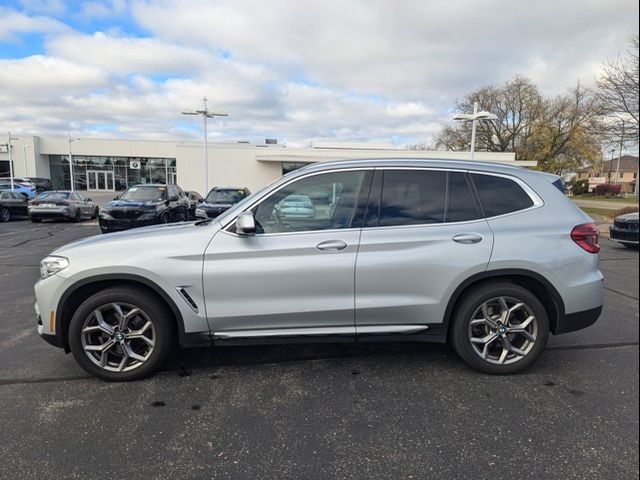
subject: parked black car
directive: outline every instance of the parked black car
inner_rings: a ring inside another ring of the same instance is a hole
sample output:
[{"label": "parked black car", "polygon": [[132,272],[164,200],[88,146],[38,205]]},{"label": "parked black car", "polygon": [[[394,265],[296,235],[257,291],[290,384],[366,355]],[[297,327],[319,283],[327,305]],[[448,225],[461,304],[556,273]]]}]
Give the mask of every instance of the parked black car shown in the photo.
[{"label": "parked black car", "polygon": [[81,193],[65,190],[54,190],[41,193],[28,203],[28,213],[32,222],[40,222],[45,219],[68,220],[79,222],[84,219],[93,219],[97,217],[99,213],[99,207],[93,202],[91,198],[85,198]]},{"label": "parked black car", "polygon": [[639,212],[623,214],[615,218],[613,223],[610,228],[610,239],[620,243],[629,248],[638,248],[639,242]]},{"label": "parked black car", "polygon": [[17,216],[28,216],[28,206],[27,201],[22,194],[11,191],[2,191],[0,194],[0,222],[6,222]]},{"label": "parked black car", "polygon": [[195,210],[200,203],[204,202],[204,198],[198,192],[194,191],[186,191],[185,193],[188,198],[190,203],[189,216],[193,220],[195,217]]},{"label": "parked black car", "polygon": [[201,216],[205,215],[210,218],[214,218],[222,213],[251,194],[250,190],[245,187],[214,187],[208,194],[204,202],[199,204],[196,210]]},{"label": "parked black car", "polygon": [[118,197],[104,206],[100,212],[99,221],[100,227],[103,233],[128,229],[138,227],[187,220],[190,206],[189,200],[181,188],[176,185],[152,184],[142,184],[131,187]]},{"label": "parked black car", "polygon": [[45,191],[49,191],[53,188],[51,180],[47,178],[41,177],[25,177],[34,184],[37,192],[39,193]]}]

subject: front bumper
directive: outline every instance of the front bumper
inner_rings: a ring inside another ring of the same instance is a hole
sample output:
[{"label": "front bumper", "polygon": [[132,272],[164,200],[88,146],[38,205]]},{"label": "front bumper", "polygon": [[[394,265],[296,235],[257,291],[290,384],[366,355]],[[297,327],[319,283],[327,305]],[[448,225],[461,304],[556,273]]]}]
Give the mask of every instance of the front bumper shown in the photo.
[{"label": "front bumper", "polygon": [[609,230],[610,235],[610,239],[622,243],[626,243],[638,245],[639,241],[639,233],[637,223],[635,226],[635,230],[630,223],[628,229],[619,229],[616,225],[612,225]]},{"label": "front bumper", "polygon": [[103,232],[120,231],[126,230],[139,227],[154,225],[158,224],[157,218],[145,219],[111,219],[99,218],[99,223],[100,227]]}]

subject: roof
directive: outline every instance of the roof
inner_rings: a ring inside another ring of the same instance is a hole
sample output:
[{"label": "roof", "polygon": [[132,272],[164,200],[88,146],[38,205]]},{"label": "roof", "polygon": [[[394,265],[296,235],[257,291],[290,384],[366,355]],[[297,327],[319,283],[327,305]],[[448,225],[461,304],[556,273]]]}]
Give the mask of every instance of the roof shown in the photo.
[{"label": "roof", "polygon": [[301,172],[320,171],[335,168],[382,167],[438,167],[451,169],[472,170],[480,170],[506,174],[527,171],[525,168],[501,163],[471,161],[459,160],[449,160],[422,158],[375,158],[373,159],[365,159],[334,161],[311,164],[296,171]]},{"label": "roof", "polygon": [[639,157],[626,155],[619,158],[621,159],[615,158],[612,160],[606,160],[604,163],[604,172],[606,173],[610,171],[618,171],[618,160],[620,160],[620,166],[619,171],[624,172],[637,172],[639,165]]}]

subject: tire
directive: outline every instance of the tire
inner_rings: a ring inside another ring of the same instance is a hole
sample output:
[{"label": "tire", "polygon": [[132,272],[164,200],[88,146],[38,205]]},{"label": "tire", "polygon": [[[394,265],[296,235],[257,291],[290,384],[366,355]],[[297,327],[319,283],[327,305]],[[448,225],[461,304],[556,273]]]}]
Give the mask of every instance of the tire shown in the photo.
[{"label": "tire", "polygon": [[99,207],[95,207],[94,212],[93,210],[93,214],[91,218],[91,219],[95,219],[98,218],[99,214]]},{"label": "tire", "polygon": [[73,220],[76,223],[80,223],[82,219],[82,213],[80,209],[81,208],[77,208],[74,215]]},{"label": "tire", "polygon": [[638,247],[640,246],[636,245],[626,243],[622,245],[629,249],[637,250],[640,248]]},{"label": "tire", "polygon": [[41,223],[43,219],[35,217],[30,217],[31,222],[36,223]]},{"label": "tire", "polygon": [[11,215],[10,211],[6,208],[2,207],[1,209],[0,207],[0,222],[7,222],[11,219]]},{"label": "tire", "polygon": [[[141,288],[112,287],[96,293],[82,303],[73,316],[69,326],[69,346],[74,357],[83,369],[92,375],[107,381],[128,381],[143,378],[151,374],[164,360],[171,350],[174,343],[175,326],[171,313],[159,300],[156,296]],[[118,322],[122,318],[113,304],[118,304],[122,313],[130,317],[123,325]],[[105,355],[97,350],[100,346],[109,344]],[[139,357],[139,359],[124,355],[125,351]],[[98,322],[97,310],[101,312],[102,322]],[[143,335],[148,338],[143,341],[139,335]],[[129,339],[128,335],[138,335]]]},{"label": "tire", "polygon": [[[452,319],[453,323],[450,332],[450,340],[451,344],[460,357],[473,368],[484,373],[497,375],[517,373],[530,366],[542,353],[549,336],[549,322],[546,310],[538,298],[527,289],[508,282],[492,282],[478,286],[465,293],[456,306]],[[499,314],[511,311],[508,318]],[[518,308],[513,308],[519,304],[523,305]],[[506,319],[506,325],[501,323]]]},{"label": "tire", "polygon": [[161,224],[166,224],[170,223],[170,219],[168,214],[166,213],[162,213],[159,219],[158,223]]}]

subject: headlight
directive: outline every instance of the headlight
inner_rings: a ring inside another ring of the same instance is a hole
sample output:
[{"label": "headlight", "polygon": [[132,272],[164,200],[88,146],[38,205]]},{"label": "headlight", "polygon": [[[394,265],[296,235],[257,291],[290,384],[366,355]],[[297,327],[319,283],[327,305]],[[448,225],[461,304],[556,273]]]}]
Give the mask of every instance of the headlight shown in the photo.
[{"label": "headlight", "polygon": [[49,256],[40,261],[40,270],[41,278],[44,279],[50,276],[55,274],[60,271],[69,266],[69,261],[67,258],[58,256]]}]

